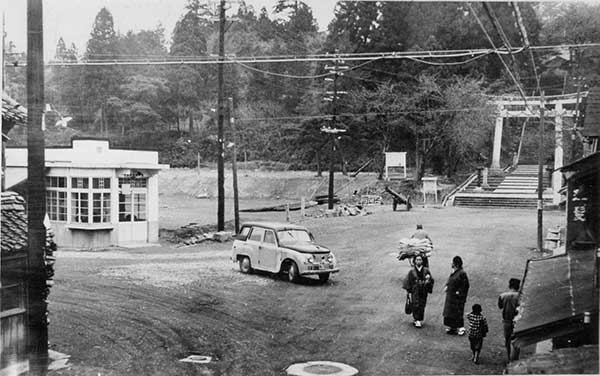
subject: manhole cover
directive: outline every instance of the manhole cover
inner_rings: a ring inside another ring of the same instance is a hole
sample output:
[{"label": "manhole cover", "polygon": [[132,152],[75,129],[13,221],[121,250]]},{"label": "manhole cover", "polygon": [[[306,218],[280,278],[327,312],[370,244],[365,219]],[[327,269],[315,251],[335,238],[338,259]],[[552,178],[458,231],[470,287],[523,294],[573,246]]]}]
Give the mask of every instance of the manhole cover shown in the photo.
[{"label": "manhole cover", "polygon": [[293,376],[314,376],[318,375],[335,376],[352,376],[358,374],[358,370],[348,365],[340,363],[327,361],[310,361],[310,362],[294,364],[286,369],[286,374]]},{"label": "manhole cover", "polygon": [[183,359],[180,359],[181,362],[186,362],[203,364],[210,363],[212,359],[213,358],[209,356],[197,355],[191,355]]}]

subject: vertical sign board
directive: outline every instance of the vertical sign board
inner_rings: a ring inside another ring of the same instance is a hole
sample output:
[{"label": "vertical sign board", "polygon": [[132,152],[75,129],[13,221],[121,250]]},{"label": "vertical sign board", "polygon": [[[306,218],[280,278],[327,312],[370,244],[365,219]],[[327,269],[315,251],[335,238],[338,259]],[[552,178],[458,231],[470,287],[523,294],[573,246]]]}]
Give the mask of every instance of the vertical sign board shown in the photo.
[{"label": "vertical sign board", "polygon": [[567,218],[566,251],[573,250],[591,249],[598,246],[598,236],[600,236],[600,206],[599,208],[600,196],[598,182],[598,173],[569,179],[568,186]]},{"label": "vertical sign board", "polygon": [[406,178],[406,152],[385,152],[385,179],[389,181],[389,167],[403,167],[403,177]]},{"label": "vertical sign board", "polygon": [[434,203],[437,203],[437,177],[424,177],[422,178],[423,190],[423,198],[425,203],[426,201],[427,194],[433,194],[435,199]]}]

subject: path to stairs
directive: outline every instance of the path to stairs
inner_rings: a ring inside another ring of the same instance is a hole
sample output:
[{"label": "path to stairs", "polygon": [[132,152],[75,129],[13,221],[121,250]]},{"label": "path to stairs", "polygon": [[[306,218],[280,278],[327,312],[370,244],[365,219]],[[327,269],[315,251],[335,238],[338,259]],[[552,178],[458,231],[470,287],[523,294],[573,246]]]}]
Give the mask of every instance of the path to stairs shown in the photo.
[{"label": "path to stairs", "polygon": [[[454,206],[489,207],[503,207],[526,208],[533,208],[537,207],[538,165],[520,165],[514,170],[503,176],[494,176],[492,180],[488,178],[489,187],[485,189],[477,188],[477,181],[473,182],[463,190],[455,194],[453,202]],[[545,192],[543,196],[544,204],[550,204],[552,200],[552,193]],[[544,181],[544,188],[548,188],[548,179],[545,172]]]}]

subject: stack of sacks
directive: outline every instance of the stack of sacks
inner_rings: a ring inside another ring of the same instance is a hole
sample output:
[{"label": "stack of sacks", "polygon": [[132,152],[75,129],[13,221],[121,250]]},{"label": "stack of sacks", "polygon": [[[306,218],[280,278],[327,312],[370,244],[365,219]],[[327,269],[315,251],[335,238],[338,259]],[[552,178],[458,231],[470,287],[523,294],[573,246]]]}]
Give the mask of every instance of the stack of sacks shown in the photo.
[{"label": "stack of sacks", "polygon": [[398,259],[403,260],[407,258],[411,258],[415,256],[420,254],[424,257],[430,257],[432,253],[433,247],[432,241],[428,239],[404,238],[400,240],[399,246],[399,250]]}]

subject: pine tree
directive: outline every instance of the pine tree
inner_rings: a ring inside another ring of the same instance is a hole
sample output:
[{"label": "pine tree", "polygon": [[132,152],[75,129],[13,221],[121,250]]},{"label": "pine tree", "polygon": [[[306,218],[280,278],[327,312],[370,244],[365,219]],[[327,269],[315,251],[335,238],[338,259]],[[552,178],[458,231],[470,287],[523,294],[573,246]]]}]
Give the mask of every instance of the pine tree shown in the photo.
[{"label": "pine tree", "polygon": [[[122,80],[122,72],[118,67],[106,66],[86,66],[83,71],[80,90],[84,94],[77,97],[82,97],[80,104],[80,109],[81,119],[84,124],[84,128],[91,129],[98,112],[106,103],[109,97],[119,97],[119,84]],[[107,8],[103,7],[96,16],[84,56],[88,60],[112,60],[118,58],[118,39],[114,27],[113,16]]]}]

